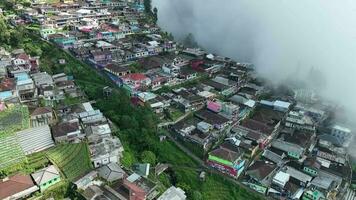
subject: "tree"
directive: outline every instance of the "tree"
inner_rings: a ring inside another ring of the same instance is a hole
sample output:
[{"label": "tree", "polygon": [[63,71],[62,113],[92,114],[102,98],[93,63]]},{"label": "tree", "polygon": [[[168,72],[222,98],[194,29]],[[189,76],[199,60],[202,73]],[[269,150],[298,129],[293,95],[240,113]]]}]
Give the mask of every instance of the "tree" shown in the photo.
[{"label": "tree", "polygon": [[144,9],[147,14],[152,14],[152,7],[151,0],[144,0]]},{"label": "tree", "polygon": [[158,11],[157,7],[154,7],[153,12],[154,23],[156,24],[158,20]]},{"label": "tree", "polygon": [[194,191],[192,197],[193,200],[203,200],[203,198],[202,194],[198,191]]},{"label": "tree", "polygon": [[156,155],[151,151],[143,151],[141,155],[141,161],[144,163],[150,163],[153,167],[156,163]]},{"label": "tree", "polygon": [[8,44],[9,45],[11,37],[11,33],[3,17],[0,17],[0,43],[4,44]]},{"label": "tree", "polygon": [[123,153],[123,159],[122,157],[121,162],[123,165],[124,166],[128,168],[130,168],[132,165],[134,161],[134,157],[131,152],[129,152],[125,150]]}]

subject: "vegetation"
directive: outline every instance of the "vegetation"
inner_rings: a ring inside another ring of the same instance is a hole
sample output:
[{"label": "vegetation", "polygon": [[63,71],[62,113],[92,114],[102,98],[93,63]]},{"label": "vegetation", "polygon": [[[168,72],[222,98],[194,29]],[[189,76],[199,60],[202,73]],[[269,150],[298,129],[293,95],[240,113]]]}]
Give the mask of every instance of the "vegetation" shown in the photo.
[{"label": "vegetation", "polygon": [[88,147],[86,143],[81,143],[77,144],[66,144],[58,145],[53,149],[52,149],[46,153],[48,159],[58,167],[66,178],[71,181],[80,176],[91,170],[92,168],[91,162],[89,156],[89,152]]},{"label": "vegetation", "polygon": [[25,129],[29,127],[29,114],[28,107],[26,106],[14,106],[0,113],[0,138],[7,135],[11,134],[11,135],[18,131]]},{"label": "vegetation", "polygon": [[156,155],[151,151],[143,151],[141,155],[141,161],[144,163],[149,163],[151,166],[155,166],[156,162]]},{"label": "vegetation", "polygon": [[155,24],[157,23],[158,17],[158,9],[155,7],[152,11],[152,1],[150,0],[144,0],[144,10],[148,19],[149,19]]},{"label": "vegetation", "polygon": [[[54,45],[41,40],[37,35],[27,31],[23,34],[25,38],[30,38],[34,46],[39,47],[43,53],[40,60],[42,70],[46,71],[51,74],[63,72],[73,75],[76,82],[86,94],[90,100],[97,100],[95,106],[104,112],[120,129],[113,134],[120,137],[125,149],[125,157],[123,162],[125,166],[130,166],[142,155],[144,151],[151,151],[156,157],[157,162],[173,164],[173,173],[168,176],[171,184],[185,186],[188,192],[188,197],[192,199],[193,191],[200,191],[204,199],[255,199],[254,196],[247,196],[246,191],[238,187],[234,184],[228,181],[225,182],[223,177],[212,175],[208,175],[207,183],[201,183],[198,179],[198,173],[196,170],[200,166],[170,141],[159,142],[156,132],[156,126],[158,121],[155,115],[149,107],[135,107],[131,105],[129,97],[123,89],[117,88],[109,79],[98,73],[94,69],[58,48]],[[73,144],[71,145],[62,145],[50,150],[47,154],[47,158],[56,164],[69,181],[91,169],[86,144]],[[112,95],[107,98],[102,98],[102,90],[104,86],[110,86],[114,89]],[[66,65],[59,65],[57,60],[61,58],[66,60]],[[189,82],[185,84],[196,84],[193,82]]]},{"label": "vegetation", "polygon": [[16,132],[29,127],[29,112],[27,106],[19,106],[17,107],[12,107],[0,113],[0,169],[3,174],[8,174],[18,169],[22,169],[23,165],[26,160],[26,158],[22,149],[19,144]]}]

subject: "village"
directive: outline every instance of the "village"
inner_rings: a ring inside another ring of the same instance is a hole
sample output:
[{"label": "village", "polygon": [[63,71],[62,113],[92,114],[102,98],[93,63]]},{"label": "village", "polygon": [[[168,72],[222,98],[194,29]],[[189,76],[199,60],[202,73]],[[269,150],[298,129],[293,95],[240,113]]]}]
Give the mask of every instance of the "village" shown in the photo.
[{"label": "village", "polygon": [[[341,121],[334,118],[338,110],[336,105],[322,100],[315,91],[304,88],[276,87],[258,76],[252,63],[241,62],[209,52],[197,47],[189,47],[174,40],[173,36],[161,30],[157,23],[157,12],[147,13],[144,0],[62,0],[58,3],[50,3],[45,0],[33,0],[27,5],[13,3],[13,12],[7,12],[6,8],[1,9],[2,14],[13,28],[25,27],[28,35],[47,45],[52,45],[69,57],[51,58],[59,71],[52,69],[41,61],[46,52],[36,57],[22,49],[0,49],[0,176],[0,199],[14,199],[51,197],[50,191],[64,183],[72,185],[79,199],[166,200],[198,199],[198,195],[192,196],[182,184],[161,184],[160,174],[168,174],[173,163],[167,162],[161,163],[147,159],[137,160],[129,166],[122,163],[127,151],[125,137],[119,134],[122,128],[108,112],[100,109],[97,101],[113,98],[117,89],[128,95],[130,105],[119,104],[121,107],[148,108],[157,120],[154,132],[158,143],[175,145],[196,163],[199,163],[197,176],[191,178],[203,183],[211,173],[237,184],[233,187],[243,187],[247,193],[257,193],[256,198],[316,200],[329,199],[341,199],[350,200],[355,198],[355,179],[347,149],[353,139],[353,131]],[[83,70],[107,82],[103,83],[88,80],[84,82],[75,74]],[[99,98],[94,100],[87,91],[91,84],[97,84],[95,91]],[[71,59],[89,68],[74,70]]]}]

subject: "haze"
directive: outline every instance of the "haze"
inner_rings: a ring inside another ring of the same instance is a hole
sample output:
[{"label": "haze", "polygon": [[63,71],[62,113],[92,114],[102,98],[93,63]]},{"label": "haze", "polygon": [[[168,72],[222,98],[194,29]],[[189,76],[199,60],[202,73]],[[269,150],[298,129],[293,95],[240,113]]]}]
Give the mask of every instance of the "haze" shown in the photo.
[{"label": "haze", "polygon": [[280,83],[286,80],[296,79],[308,83],[308,87],[316,89],[327,99],[335,101],[346,108],[349,117],[356,113],[356,91],[354,82],[356,73],[356,1],[348,0],[328,0],[240,0],[153,0],[154,5],[159,9],[159,24],[167,31],[173,33],[176,38],[180,39],[189,33],[193,33],[198,43],[209,51],[233,58],[240,62],[250,62],[255,64],[257,70],[260,75],[269,79],[276,83]]}]

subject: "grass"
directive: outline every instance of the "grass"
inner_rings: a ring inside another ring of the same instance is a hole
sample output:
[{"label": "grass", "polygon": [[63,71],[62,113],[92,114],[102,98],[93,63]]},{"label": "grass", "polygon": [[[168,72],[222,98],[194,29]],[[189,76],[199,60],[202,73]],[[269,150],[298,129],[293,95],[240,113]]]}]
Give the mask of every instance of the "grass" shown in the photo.
[{"label": "grass", "polygon": [[170,111],[170,115],[173,121],[175,121],[180,117],[184,115],[184,113],[178,109],[174,108],[171,108]]},{"label": "grass", "polygon": [[165,162],[171,164],[174,175],[166,173],[162,173],[158,178],[164,186],[169,187],[169,184],[181,185],[185,185],[189,188],[183,188],[189,192],[199,191],[203,196],[203,200],[230,200],[234,199],[238,200],[242,199],[247,200],[262,199],[252,194],[249,194],[245,189],[238,186],[234,183],[226,179],[222,176],[214,174],[206,174],[206,180],[203,182],[199,180],[199,165],[193,160],[183,152],[173,143],[169,141],[160,142],[157,147],[160,149],[161,154],[158,155],[158,160],[161,162]]},{"label": "grass", "polygon": [[91,170],[92,168],[91,162],[89,156],[89,151],[86,143],[81,143],[77,144],[64,144],[56,146],[55,148],[47,152],[46,155],[50,161],[54,163],[61,171],[66,178],[71,181],[87,172]]}]

